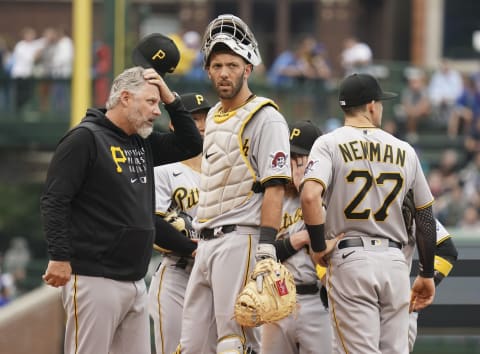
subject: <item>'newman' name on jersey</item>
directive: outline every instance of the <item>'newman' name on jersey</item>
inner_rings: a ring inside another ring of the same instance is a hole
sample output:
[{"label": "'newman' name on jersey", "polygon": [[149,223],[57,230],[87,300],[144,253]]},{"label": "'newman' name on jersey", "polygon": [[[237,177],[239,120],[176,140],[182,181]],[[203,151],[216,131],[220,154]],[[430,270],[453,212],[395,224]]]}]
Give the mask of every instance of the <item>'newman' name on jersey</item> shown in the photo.
[{"label": "'newman' name on jersey", "polygon": [[345,163],[357,160],[368,160],[374,162],[380,162],[394,164],[404,167],[406,153],[405,150],[393,146],[389,144],[382,144],[373,142],[361,141],[350,141],[350,142],[338,145]]}]

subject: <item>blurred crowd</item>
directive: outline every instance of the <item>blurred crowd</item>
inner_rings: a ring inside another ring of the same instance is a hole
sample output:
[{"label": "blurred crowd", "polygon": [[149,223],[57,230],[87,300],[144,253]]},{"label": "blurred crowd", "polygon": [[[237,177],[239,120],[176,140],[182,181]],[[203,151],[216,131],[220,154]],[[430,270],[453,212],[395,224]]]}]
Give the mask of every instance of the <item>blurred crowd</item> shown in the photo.
[{"label": "blurred crowd", "polygon": [[0,252],[0,307],[5,306],[17,297],[23,293],[22,284],[26,277],[26,272],[28,263],[30,260],[30,251],[26,239],[22,237],[15,237],[11,239],[9,247],[2,256]]}]

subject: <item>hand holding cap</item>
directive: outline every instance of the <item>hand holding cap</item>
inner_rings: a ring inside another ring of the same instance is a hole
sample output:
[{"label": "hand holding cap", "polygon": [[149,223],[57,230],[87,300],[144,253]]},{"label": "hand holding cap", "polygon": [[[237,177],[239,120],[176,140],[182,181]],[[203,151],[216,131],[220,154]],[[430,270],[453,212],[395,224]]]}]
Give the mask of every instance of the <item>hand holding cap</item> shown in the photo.
[{"label": "hand holding cap", "polygon": [[172,39],[159,33],[153,33],[143,38],[134,49],[132,58],[134,64],[146,68],[152,68],[163,77],[167,73],[173,73],[180,59],[180,54],[178,48]]}]

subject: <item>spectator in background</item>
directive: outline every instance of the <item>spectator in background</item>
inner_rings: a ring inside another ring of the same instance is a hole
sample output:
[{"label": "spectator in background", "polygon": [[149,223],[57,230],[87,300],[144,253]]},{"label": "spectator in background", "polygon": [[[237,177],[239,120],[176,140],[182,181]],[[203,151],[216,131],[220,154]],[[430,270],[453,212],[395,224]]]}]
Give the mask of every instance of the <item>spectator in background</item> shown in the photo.
[{"label": "spectator in background", "polygon": [[418,140],[418,123],[429,118],[431,108],[426,83],[426,77],[423,70],[416,68],[407,68],[404,74],[407,80],[407,85],[402,92],[401,97],[401,102],[397,114],[397,118],[400,122],[405,124],[406,136],[406,140],[412,144],[415,144]]},{"label": "spectator in background", "polygon": [[34,61],[38,50],[41,44],[36,37],[37,35],[35,30],[30,27],[24,27],[21,32],[21,40],[16,43],[13,52],[13,59],[11,72],[11,76],[14,81],[15,106],[17,110],[22,109],[25,105],[32,98],[34,91],[33,75]]},{"label": "spectator in background", "polygon": [[111,50],[108,44],[100,40],[96,40],[94,44],[94,67],[93,71],[94,89],[94,103],[95,107],[103,107],[107,101],[110,89],[110,77],[109,77],[112,66]]},{"label": "spectator in background", "polygon": [[0,36],[0,107],[3,107],[3,111],[9,109],[11,103],[10,100],[10,66],[12,53],[11,52],[7,41],[4,37]]},{"label": "spectator in background", "polygon": [[[198,53],[198,48],[196,49],[189,47],[189,45],[191,46],[194,40],[192,34],[185,36],[188,32],[181,33],[183,32],[173,33],[168,35],[174,42],[178,48],[178,49],[181,54],[179,62],[175,69],[174,75],[184,75],[190,71],[193,65],[193,63]],[[186,43],[185,38],[187,41]]]},{"label": "spectator in background", "polygon": [[480,221],[478,209],[471,205],[470,205],[468,206],[467,206],[463,214],[463,216],[458,225],[462,230],[463,231],[467,231],[478,232],[480,229]]},{"label": "spectator in background", "polygon": [[477,152],[470,162],[459,173],[461,181],[463,185],[464,196],[467,200],[470,203],[480,209],[480,152]]},{"label": "spectator in background", "polygon": [[38,89],[40,109],[43,112],[47,112],[52,108],[51,105],[52,85],[54,62],[57,49],[57,44],[59,37],[57,30],[51,27],[48,27],[43,31],[42,36],[38,41],[39,47],[35,55],[35,61],[33,71],[33,76],[38,79]]},{"label": "spectator in background", "polygon": [[463,89],[463,83],[461,75],[457,70],[452,68],[448,59],[443,59],[438,69],[433,73],[428,86],[430,100],[432,105],[432,117],[440,124],[446,128],[449,119],[452,113],[456,101],[461,94]]},{"label": "spectator in background", "polygon": [[313,79],[318,77],[311,61],[313,52],[317,43],[315,39],[311,36],[306,36],[297,43],[294,50],[287,50],[281,53],[274,61],[270,69],[267,73],[267,80],[269,84],[275,87],[291,87],[307,79]]},{"label": "spectator in background", "polygon": [[74,48],[72,39],[68,36],[63,28],[57,28],[58,37],[52,67],[52,78],[55,80],[52,89],[53,100],[55,109],[64,113],[68,113],[70,106],[70,84],[73,68]]},{"label": "spectator in background", "polygon": [[199,33],[195,31],[188,31],[183,35],[183,39],[186,46],[190,50],[193,57],[190,68],[186,73],[185,71],[184,77],[189,80],[203,81],[207,81],[208,77],[204,69],[204,65],[203,56],[200,50],[201,42],[201,37]]},{"label": "spectator in background", "polygon": [[467,134],[478,119],[480,114],[480,93],[477,88],[475,78],[471,75],[463,75],[463,90],[461,94],[458,98],[448,121],[448,133],[449,137],[454,138],[460,134],[462,135]]},{"label": "spectator in background", "polygon": [[344,76],[348,76],[354,73],[369,73],[371,69],[371,66],[373,58],[373,54],[371,49],[369,45],[365,43],[361,42],[355,37],[349,37],[344,40],[343,45],[343,50],[341,54],[341,64],[344,70]]}]

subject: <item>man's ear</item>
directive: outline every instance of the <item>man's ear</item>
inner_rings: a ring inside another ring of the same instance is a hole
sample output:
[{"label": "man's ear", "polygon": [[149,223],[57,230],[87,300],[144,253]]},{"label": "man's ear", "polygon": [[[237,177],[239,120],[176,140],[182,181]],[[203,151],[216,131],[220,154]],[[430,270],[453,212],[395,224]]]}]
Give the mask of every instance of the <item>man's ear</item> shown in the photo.
[{"label": "man's ear", "polygon": [[122,104],[123,105],[127,105],[132,98],[132,94],[128,91],[122,91],[120,94],[120,98],[119,100]]}]

